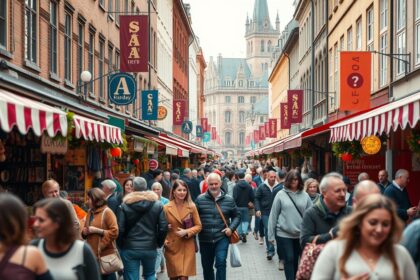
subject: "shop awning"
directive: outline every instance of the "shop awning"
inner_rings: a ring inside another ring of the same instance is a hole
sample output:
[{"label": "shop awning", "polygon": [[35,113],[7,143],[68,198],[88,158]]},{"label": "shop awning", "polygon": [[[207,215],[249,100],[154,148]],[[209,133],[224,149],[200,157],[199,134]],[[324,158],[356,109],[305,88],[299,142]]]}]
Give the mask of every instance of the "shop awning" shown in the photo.
[{"label": "shop awning", "polygon": [[209,151],[206,149],[190,142],[182,139],[181,138],[177,138],[167,135],[161,133],[159,136],[159,138],[164,140],[170,143],[182,146],[185,149],[189,150],[189,152],[194,153],[198,153],[207,154]]},{"label": "shop awning", "polygon": [[180,154],[184,156],[182,157],[188,157],[189,155],[189,154],[188,150],[185,149],[178,145],[172,144],[167,141],[164,140],[157,137],[147,137],[147,138],[156,142],[160,145],[165,147],[165,154],[169,155],[173,155],[176,156]]},{"label": "shop awning", "polygon": [[65,112],[51,106],[16,95],[6,90],[0,89],[0,124],[3,131],[10,132],[15,125],[21,134],[26,134],[31,127],[36,136],[41,136],[44,131],[46,131],[50,137],[55,137],[59,131],[63,136],[67,136],[67,117]]},{"label": "shop awning", "polygon": [[121,134],[121,129],[118,127],[106,124],[98,121],[83,117],[79,115],[74,115],[73,122],[74,120],[76,138],[79,138],[83,137],[83,139],[88,141],[107,142],[111,144],[121,144],[123,141]]},{"label": "shop awning", "polygon": [[335,125],[331,126],[331,133],[330,142],[340,142],[345,141],[360,140],[367,136],[376,135],[380,135],[383,133],[389,134],[391,130],[395,131],[399,128],[404,129],[409,125],[412,129],[416,125],[420,117],[420,92],[387,104],[360,115],[354,117],[338,123]]}]

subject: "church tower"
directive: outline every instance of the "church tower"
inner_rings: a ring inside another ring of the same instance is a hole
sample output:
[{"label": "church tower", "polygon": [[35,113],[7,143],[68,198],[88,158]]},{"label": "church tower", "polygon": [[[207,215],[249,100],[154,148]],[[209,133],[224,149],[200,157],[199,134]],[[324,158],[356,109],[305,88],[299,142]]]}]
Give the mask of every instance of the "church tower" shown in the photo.
[{"label": "church tower", "polygon": [[246,60],[255,79],[257,79],[267,75],[268,67],[273,50],[280,35],[280,21],[277,13],[276,24],[276,28],[274,28],[270,20],[269,12],[267,2],[267,0],[255,0],[252,18],[247,17],[245,25],[246,27],[245,31],[246,49]]}]

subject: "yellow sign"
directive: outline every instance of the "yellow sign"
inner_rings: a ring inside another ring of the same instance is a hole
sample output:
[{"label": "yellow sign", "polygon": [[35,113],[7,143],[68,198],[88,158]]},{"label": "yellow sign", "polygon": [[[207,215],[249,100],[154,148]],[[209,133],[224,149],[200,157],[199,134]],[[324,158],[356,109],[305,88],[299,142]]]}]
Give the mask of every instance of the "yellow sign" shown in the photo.
[{"label": "yellow sign", "polygon": [[167,109],[163,106],[158,106],[158,120],[162,120],[166,118],[167,114]]},{"label": "yellow sign", "polygon": [[371,155],[375,154],[379,152],[381,148],[381,141],[379,137],[375,136],[370,136],[362,139],[361,142],[362,148],[365,153]]}]

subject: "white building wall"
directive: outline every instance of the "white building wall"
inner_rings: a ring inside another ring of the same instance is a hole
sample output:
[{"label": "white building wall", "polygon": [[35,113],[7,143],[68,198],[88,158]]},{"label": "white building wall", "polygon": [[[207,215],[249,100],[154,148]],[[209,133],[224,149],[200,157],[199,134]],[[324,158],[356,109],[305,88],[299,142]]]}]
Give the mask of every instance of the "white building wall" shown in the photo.
[{"label": "white building wall", "polygon": [[189,119],[193,124],[194,129],[192,133],[194,135],[190,135],[190,139],[194,139],[195,131],[195,127],[198,123],[198,85],[197,81],[198,77],[198,71],[197,60],[196,58],[199,51],[199,42],[197,37],[195,37],[193,42],[189,48]]}]

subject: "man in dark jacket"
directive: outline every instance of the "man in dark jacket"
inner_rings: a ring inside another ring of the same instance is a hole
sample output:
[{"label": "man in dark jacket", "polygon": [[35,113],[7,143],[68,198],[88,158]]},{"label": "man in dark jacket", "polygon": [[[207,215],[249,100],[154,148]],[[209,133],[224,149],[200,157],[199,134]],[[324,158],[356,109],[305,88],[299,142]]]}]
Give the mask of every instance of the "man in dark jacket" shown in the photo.
[{"label": "man in dark jacket", "polygon": [[343,181],[343,177],[339,173],[333,172],[324,176],[320,184],[320,189],[322,196],[315,204],[304,213],[300,236],[300,241],[302,249],[307,243],[312,242],[315,237],[318,236],[316,244],[323,244],[337,237],[338,229],[338,224],[341,219],[351,213],[351,207],[346,205],[346,186]]},{"label": "man in dark jacket", "polygon": [[201,193],[198,181],[192,177],[192,173],[191,169],[187,168],[185,168],[183,172],[183,175],[179,178],[182,180],[188,185],[190,191],[191,197],[191,198],[194,202]]},{"label": "man in dark jacket", "polygon": [[144,178],[139,177],[135,177],[133,181],[134,192],[125,196],[118,212],[118,222],[119,232],[118,243],[123,261],[124,265],[124,280],[136,280],[140,279],[139,270],[141,264],[142,266],[143,275],[145,279],[155,279],[155,265],[157,253],[157,248],[162,247],[168,230],[168,225],[163,210],[163,206],[155,193],[151,191],[147,191],[147,184]]},{"label": "man in dark jacket", "polygon": [[[240,222],[240,215],[237,210],[235,203],[232,197],[225,194],[221,189],[222,182],[219,174],[211,173],[207,178],[208,190],[197,198],[196,204],[202,225],[202,230],[199,235],[201,259],[203,270],[204,280],[214,280],[215,278],[213,266],[216,268],[216,279],[221,280],[226,279],[226,261],[229,244],[229,238]],[[219,206],[228,225],[226,226],[215,204]]]},{"label": "man in dark jacket", "polygon": [[233,192],[233,197],[240,213],[241,218],[241,222],[238,228],[238,233],[241,237],[243,243],[247,242],[246,237],[248,230],[249,222],[249,207],[252,207],[254,202],[254,192],[252,188],[249,184],[245,179],[245,173],[240,171],[237,175],[239,180],[234,187]]},{"label": "man in dark jacket", "polygon": [[261,217],[262,222],[264,227],[264,231],[267,254],[267,259],[271,260],[275,253],[275,249],[273,244],[268,240],[268,222],[271,209],[274,198],[274,189],[277,187],[278,183],[276,180],[276,173],[273,169],[268,172],[267,178],[257,189],[255,197],[255,201],[256,217]]},{"label": "man in dark jacket", "polygon": [[101,182],[102,189],[105,193],[108,207],[115,213],[113,214],[117,214],[117,210],[119,206],[121,203],[121,197],[120,193],[116,192],[116,184],[113,180],[109,179],[105,180]]},{"label": "man in dark jacket", "polygon": [[170,192],[170,186],[167,184],[166,183],[163,178],[163,172],[161,169],[157,169],[153,171],[153,179],[148,181],[147,184],[148,191],[149,190],[151,190],[152,186],[155,182],[159,182],[162,186],[162,196],[166,198],[169,198]]}]

